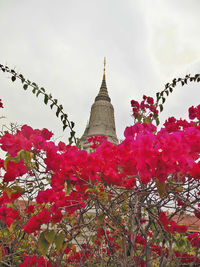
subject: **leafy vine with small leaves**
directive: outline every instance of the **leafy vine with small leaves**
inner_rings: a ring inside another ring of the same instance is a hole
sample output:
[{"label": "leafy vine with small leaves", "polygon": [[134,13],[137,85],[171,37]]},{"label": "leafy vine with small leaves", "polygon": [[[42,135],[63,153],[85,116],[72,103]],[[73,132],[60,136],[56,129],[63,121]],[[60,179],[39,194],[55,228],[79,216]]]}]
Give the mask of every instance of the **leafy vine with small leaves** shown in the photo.
[{"label": "leafy vine with small leaves", "polygon": [[50,105],[50,107],[52,110],[55,105],[56,109],[56,116],[59,117],[63,125],[63,132],[68,126],[70,130],[69,144],[70,143],[71,144],[74,142],[77,146],[78,140],[75,136],[75,131],[73,130],[75,125],[76,124],[72,121],[68,120],[68,116],[63,110],[63,106],[58,104],[58,100],[53,98],[51,94],[47,94],[44,88],[43,87],[39,87],[35,82],[32,82],[24,77],[23,75],[18,73],[13,69],[11,69],[7,66],[0,64],[0,70],[4,72],[12,74],[11,75],[11,79],[14,83],[18,78],[20,80],[23,85],[23,89],[27,91],[28,87],[32,88],[32,93],[37,97],[41,94],[44,98],[44,102],[47,106],[48,102]]}]

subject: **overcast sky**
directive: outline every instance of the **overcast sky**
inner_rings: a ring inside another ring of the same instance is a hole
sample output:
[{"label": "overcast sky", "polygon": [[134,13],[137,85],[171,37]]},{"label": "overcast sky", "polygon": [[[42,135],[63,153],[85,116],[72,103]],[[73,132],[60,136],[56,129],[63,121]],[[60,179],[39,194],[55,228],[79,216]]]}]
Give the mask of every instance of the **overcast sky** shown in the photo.
[{"label": "overcast sky", "polygon": [[[83,0],[0,0],[0,63],[5,64],[21,73],[30,80],[45,88],[50,93],[63,105],[65,111],[76,124],[75,129],[79,138],[82,134],[89,118],[90,109],[99,90],[101,84],[103,72],[103,57],[107,58],[106,74],[107,86],[115,112],[117,135],[121,139],[126,126],[132,124],[130,101],[134,99],[140,101],[143,94],[154,96],[156,92],[162,90],[165,83],[176,77],[181,77],[188,73],[200,73],[200,0]],[[24,91],[19,83],[10,81],[8,74],[0,73],[0,97],[3,101],[5,107],[0,112],[6,119],[1,120],[1,124],[11,122],[30,125],[35,128],[41,128],[46,127],[54,132],[56,138],[68,139],[68,132],[62,132],[62,125],[55,115],[55,111],[51,111],[49,107],[44,105],[42,98],[37,98],[30,92]],[[183,118],[187,117],[187,109],[192,105],[200,104],[200,84],[191,84],[190,86],[182,88],[177,87],[175,91],[168,99],[162,117],[162,121],[172,115]]]}]

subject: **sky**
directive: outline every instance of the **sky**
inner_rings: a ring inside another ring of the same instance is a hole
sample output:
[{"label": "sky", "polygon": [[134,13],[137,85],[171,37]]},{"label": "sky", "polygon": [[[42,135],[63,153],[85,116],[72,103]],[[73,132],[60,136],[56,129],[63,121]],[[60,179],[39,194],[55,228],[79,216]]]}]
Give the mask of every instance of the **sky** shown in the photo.
[{"label": "sky", "polygon": [[[89,119],[90,109],[99,90],[103,74],[103,61],[106,56],[106,79],[108,91],[115,111],[115,120],[118,139],[123,139],[124,128],[133,124],[130,102],[133,99],[141,101],[143,95],[155,96],[156,92],[163,90],[166,83],[177,77],[183,77],[189,73],[194,74],[200,72],[200,0],[192,0],[83,0],[0,0],[0,64],[7,65],[42,87],[62,104],[70,120],[75,122],[76,137],[81,137]],[[35,128],[47,128],[54,133],[56,141],[62,140],[67,142],[69,135],[68,131],[63,132],[61,123],[49,106],[44,105],[42,97],[37,98],[29,91],[24,91],[19,81],[12,83],[8,74],[0,72],[0,96],[5,108],[0,110],[0,116],[6,117],[1,122],[1,126],[12,122],[20,125],[27,124]],[[200,104],[200,84],[192,83],[184,88],[177,86],[173,94],[168,97],[161,118],[162,122],[170,116],[187,118],[187,111],[190,106]]]}]

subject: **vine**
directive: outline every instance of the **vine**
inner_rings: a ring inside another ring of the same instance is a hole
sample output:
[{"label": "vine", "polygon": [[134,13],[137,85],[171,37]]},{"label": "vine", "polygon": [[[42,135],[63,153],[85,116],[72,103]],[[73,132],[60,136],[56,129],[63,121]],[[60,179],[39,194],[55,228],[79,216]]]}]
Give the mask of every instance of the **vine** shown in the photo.
[{"label": "vine", "polygon": [[[156,103],[155,101],[156,108],[159,107],[161,113],[163,110],[163,104],[165,103],[167,95],[168,97],[170,92],[171,93],[172,93],[174,89],[177,85],[177,84],[181,84],[182,86],[187,85],[188,81],[193,82],[200,82],[200,74],[196,74],[193,76],[190,75],[192,74],[188,74],[183,78],[174,78],[171,83],[169,83],[165,84],[165,89],[160,92],[157,92],[156,95]],[[162,103],[159,102],[161,101]]]},{"label": "vine", "polygon": [[75,124],[74,122],[69,120],[67,115],[63,110],[63,106],[58,104],[58,100],[53,98],[51,94],[47,94],[44,88],[43,87],[39,87],[35,82],[32,82],[24,77],[22,74],[18,74],[15,70],[11,69],[7,66],[0,64],[0,70],[7,73],[11,74],[11,78],[12,82],[15,82],[17,78],[18,79],[20,80],[23,85],[23,89],[26,91],[29,87],[32,88],[32,93],[37,97],[41,94],[44,98],[43,100],[46,105],[49,103],[51,108],[52,110],[55,105],[56,109],[56,115],[61,121],[63,125],[63,132],[68,126],[70,130],[69,144],[70,143],[71,144],[74,142],[77,146],[78,142],[78,141],[76,137],[75,138],[75,133],[74,128]]}]

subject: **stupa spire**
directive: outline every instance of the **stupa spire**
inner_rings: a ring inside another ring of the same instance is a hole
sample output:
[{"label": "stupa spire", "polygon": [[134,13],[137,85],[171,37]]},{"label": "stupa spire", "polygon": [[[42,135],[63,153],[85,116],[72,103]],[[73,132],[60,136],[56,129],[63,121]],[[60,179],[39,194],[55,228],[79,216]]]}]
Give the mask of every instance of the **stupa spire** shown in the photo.
[{"label": "stupa spire", "polygon": [[103,76],[102,83],[98,94],[96,98],[95,97],[95,102],[99,100],[104,100],[110,102],[111,100],[108,94],[106,82],[105,70],[106,64],[106,59],[104,56],[104,63]]},{"label": "stupa spire", "polygon": [[115,144],[118,144],[118,140],[116,134],[114,115],[114,109],[111,103],[111,100],[108,94],[106,83],[105,66],[106,68],[106,60],[104,57],[104,62],[103,77],[101,86],[98,95],[97,95],[93,104],[91,108],[89,123],[86,128],[84,133],[80,140],[80,143],[82,148],[87,150],[89,147],[88,138],[92,136],[101,136],[103,135],[107,137],[109,141]]}]

